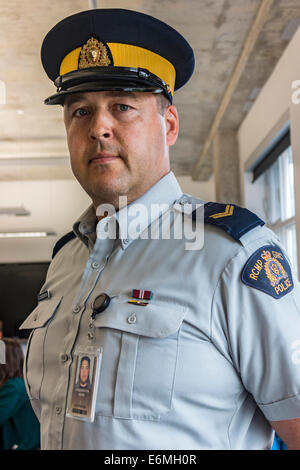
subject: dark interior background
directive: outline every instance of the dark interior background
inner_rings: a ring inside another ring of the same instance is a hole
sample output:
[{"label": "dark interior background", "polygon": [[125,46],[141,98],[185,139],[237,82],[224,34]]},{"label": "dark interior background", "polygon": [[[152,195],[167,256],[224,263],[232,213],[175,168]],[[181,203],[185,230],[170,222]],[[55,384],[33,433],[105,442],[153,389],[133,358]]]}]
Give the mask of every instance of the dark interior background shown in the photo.
[{"label": "dark interior background", "polygon": [[4,325],[3,332],[5,337],[17,336],[21,338],[28,337],[30,331],[26,330],[18,331],[18,328],[25,319],[37,305],[37,295],[45,281],[46,275],[49,265],[49,263],[29,263],[7,264],[0,264],[0,320],[2,320]]}]

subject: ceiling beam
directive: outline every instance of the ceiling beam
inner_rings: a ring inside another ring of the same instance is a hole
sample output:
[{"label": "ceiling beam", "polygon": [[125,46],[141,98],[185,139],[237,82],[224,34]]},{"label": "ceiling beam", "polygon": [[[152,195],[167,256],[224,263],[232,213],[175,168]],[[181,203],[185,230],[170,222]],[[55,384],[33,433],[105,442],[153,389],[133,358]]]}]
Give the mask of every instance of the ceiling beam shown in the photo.
[{"label": "ceiling beam", "polygon": [[234,68],[224,93],[217,111],[214,117],[208,134],[205,141],[200,155],[192,171],[192,180],[199,180],[201,173],[201,167],[204,162],[205,157],[211,145],[224,115],[238,84],[240,78],[245,68],[251,53],[258,37],[268,16],[273,0],[262,0],[256,15],[243,46],[242,50]]}]

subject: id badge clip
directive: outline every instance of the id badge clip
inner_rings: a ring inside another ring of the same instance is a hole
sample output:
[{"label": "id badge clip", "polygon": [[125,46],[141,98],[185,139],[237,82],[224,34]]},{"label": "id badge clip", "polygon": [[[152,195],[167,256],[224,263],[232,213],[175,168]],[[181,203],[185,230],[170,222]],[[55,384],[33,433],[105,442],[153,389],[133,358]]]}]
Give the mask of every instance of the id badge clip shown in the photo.
[{"label": "id badge clip", "polygon": [[67,417],[89,422],[93,422],[95,417],[96,404],[98,392],[99,379],[103,352],[103,348],[89,345],[76,347],[74,353],[74,369],[69,392],[67,411],[66,415]]}]

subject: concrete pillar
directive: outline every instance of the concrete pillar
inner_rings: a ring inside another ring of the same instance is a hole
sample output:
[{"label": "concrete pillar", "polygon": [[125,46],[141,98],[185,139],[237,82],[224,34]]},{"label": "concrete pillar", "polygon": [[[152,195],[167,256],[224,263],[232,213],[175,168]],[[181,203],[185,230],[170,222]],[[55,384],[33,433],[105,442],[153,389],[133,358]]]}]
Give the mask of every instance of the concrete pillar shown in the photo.
[{"label": "concrete pillar", "polygon": [[239,153],[237,137],[237,132],[234,130],[228,129],[230,130],[218,130],[213,141],[213,150],[214,172],[215,181],[216,201],[224,203],[234,203],[242,206],[242,200],[239,163]]}]

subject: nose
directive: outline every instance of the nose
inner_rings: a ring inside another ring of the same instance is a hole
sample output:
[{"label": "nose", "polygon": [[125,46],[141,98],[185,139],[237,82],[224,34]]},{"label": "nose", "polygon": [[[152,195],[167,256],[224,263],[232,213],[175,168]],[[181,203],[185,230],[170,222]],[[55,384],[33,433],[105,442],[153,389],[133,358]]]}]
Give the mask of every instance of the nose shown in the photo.
[{"label": "nose", "polygon": [[112,121],[111,117],[108,112],[106,112],[103,110],[95,112],[92,119],[90,123],[90,132],[89,130],[90,139],[94,141],[97,140],[110,140],[113,136],[112,125]]}]

